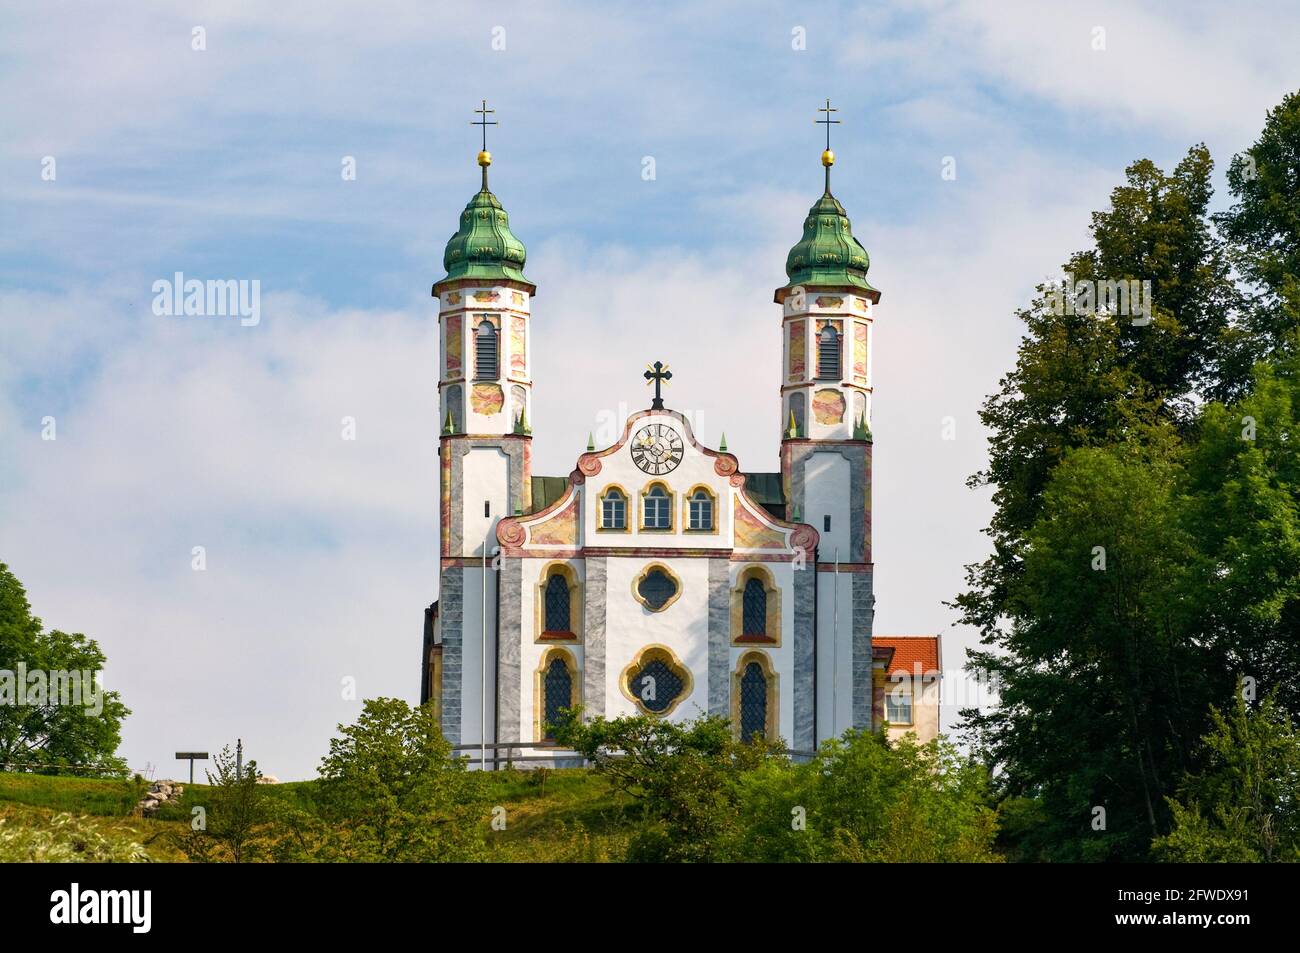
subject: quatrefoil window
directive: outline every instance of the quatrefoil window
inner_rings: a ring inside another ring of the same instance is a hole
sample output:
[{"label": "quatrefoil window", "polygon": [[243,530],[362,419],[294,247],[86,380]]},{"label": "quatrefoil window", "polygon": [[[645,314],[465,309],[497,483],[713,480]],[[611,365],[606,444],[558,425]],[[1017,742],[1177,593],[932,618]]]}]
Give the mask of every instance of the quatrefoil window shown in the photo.
[{"label": "quatrefoil window", "polygon": [[634,597],[651,612],[660,612],[677,600],[681,593],[681,584],[677,577],[665,566],[657,564],[651,564],[635,580],[633,586]]},{"label": "quatrefoil window", "polygon": [[644,713],[657,716],[669,715],[692,691],[693,680],[690,672],[667,647],[657,645],[645,648],[622,673],[621,686],[625,695]]}]

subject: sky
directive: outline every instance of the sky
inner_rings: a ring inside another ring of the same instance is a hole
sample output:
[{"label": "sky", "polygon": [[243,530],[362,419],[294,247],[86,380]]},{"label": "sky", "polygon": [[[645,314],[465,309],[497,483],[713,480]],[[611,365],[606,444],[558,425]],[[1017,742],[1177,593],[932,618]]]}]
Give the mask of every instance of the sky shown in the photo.
[{"label": "sky", "polygon": [[[130,706],[121,752],[133,769],[180,777],[176,750],[216,750],[240,737],[263,771],[284,780],[311,777],[338,724],[354,722],[364,697],[418,698],[422,616],[437,589],[437,323],[429,286],[442,276],[441,251],[478,183],[473,109],[486,97],[501,124],[489,131],[493,187],[526,249],[533,282],[534,474],[567,474],[601,420],[645,406],[644,363],[658,359],[674,368],[667,403],[692,415],[704,443],[726,440],[746,471],[777,470],[781,315],[771,296],[807,209],[821,193],[822,128],[812,122],[827,96],[838,109],[833,187],[871,258],[870,281],[884,293],[875,314],[874,535],[877,634],[944,632],[948,729],[964,696],[960,662],[975,639],[946,604],[963,588],[963,566],[986,554],[989,493],[965,485],[987,455],[977,408],[1015,362],[1019,306],[1087,240],[1089,220],[1138,157],[1169,168],[1198,141],[1213,153],[1221,208],[1227,160],[1255,140],[1268,110],[1300,85],[1295,4],[945,2],[680,4],[335,2],[266,3],[7,4],[0,16],[0,549],[46,626],[89,634],[109,656],[105,682]],[[260,318],[155,315],[152,283],[175,275],[261,282]],[[343,417],[355,419],[356,440],[341,439]]]}]

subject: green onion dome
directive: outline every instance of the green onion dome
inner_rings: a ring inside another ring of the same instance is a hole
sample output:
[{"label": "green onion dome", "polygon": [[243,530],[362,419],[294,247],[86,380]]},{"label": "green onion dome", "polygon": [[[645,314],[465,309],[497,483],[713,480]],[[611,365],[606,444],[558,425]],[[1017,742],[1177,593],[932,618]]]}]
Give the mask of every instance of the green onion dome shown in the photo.
[{"label": "green onion dome", "polygon": [[790,283],[778,291],[778,301],[782,292],[795,286],[849,289],[859,289],[873,301],[879,299],[879,292],[869,284],[866,277],[870,262],[866,250],[853,235],[846,211],[830,191],[830,169],[836,159],[828,147],[821,158],[825,171],[825,192],[811,208],[804,222],[802,239],[789,251],[785,268]]},{"label": "green onion dome", "polygon": [[448,275],[438,284],[459,279],[503,279],[531,284],[522,272],[526,257],[525,247],[510,230],[508,216],[500,202],[489,190],[487,184],[487,153],[480,155],[480,163],[483,167],[483,184],[461,213],[457,232],[449,239],[445,249],[443,263]]}]

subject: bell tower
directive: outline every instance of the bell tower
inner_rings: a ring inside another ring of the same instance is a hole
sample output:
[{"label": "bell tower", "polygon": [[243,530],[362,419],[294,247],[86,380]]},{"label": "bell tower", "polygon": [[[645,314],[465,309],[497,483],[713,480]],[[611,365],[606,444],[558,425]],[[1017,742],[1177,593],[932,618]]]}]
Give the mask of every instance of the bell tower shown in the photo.
[{"label": "bell tower", "polygon": [[828,99],[823,109],[827,143],[820,159],[824,168],[824,191],[804,219],[802,236],[789,253],[786,264],[787,283],[775,291],[775,302],[782,306],[781,449],[782,475],[788,518],[812,524],[821,536],[816,556],[818,604],[817,624],[818,668],[817,739],[838,735],[850,727],[871,727],[871,629],[873,617],[871,530],[871,468],[872,324],[881,293],[868,282],[869,255],[854,235],[845,209],[831,192],[831,170],[836,158],[830,147],[830,126],[839,123]]},{"label": "bell tower", "polygon": [[497,575],[492,566],[497,521],[531,509],[531,418],[530,303],[536,288],[524,275],[525,247],[511,232],[507,212],[488,186],[488,169],[493,159],[486,147],[486,129],[494,112],[483,102],[476,125],[483,126],[483,147],[476,158],[481,170],[481,187],[461,213],[457,230],[447,243],[442,262],[447,275],[431,287],[439,309],[440,576],[438,622],[441,650],[441,684],[435,687],[445,736],[454,743],[490,743],[495,740],[495,687]]}]

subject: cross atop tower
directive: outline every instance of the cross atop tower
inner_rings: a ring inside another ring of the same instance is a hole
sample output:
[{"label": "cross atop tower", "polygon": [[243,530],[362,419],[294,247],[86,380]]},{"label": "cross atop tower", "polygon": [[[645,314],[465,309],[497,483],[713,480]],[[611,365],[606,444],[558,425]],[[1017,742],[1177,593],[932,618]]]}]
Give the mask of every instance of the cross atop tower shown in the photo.
[{"label": "cross atop tower", "polygon": [[825,119],[814,119],[815,124],[824,124],[826,128],[826,148],[822,155],[822,163],[825,168],[825,193],[830,194],[829,181],[829,171],[834,162],[834,154],[830,147],[830,126],[834,124],[840,124],[842,120],[832,119],[831,114],[840,110],[831,107],[829,98],[827,98],[825,107],[819,107],[818,112],[825,113]]},{"label": "cross atop tower", "polygon": [[500,124],[494,120],[488,120],[487,116],[490,114],[495,114],[495,110],[487,108],[485,99],[481,101],[481,108],[474,110],[474,112],[482,117],[478,120],[471,120],[470,124],[482,127],[482,149],[486,153],[486,126]]},{"label": "cross atop tower", "polygon": [[486,126],[500,124],[496,121],[487,119],[490,114],[495,114],[495,110],[487,108],[485,99],[481,101],[481,108],[473,111],[482,117],[478,120],[471,120],[469,124],[480,126],[482,130],[482,149],[478,155],[477,160],[482,169],[482,187],[485,192],[488,188],[487,181],[487,167],[491,164],[492,158],[486,147]]},{"label": "cross atop tower", "polygon": [[663,410],[664,406],[661,394],[661,384],[671,379],[673,375],[666,364],[656,361],[651,365],[647,364],[647,370],[643,375],[647,381],[647,387],[652,381],[655,388],[655,395],[651,406],[651,410]]},{"label": "cross atop tower", "polygon": [[818,112],[827,114],[825,119],[815,119],[815,124],[824,124],[826,127],[826,150],[830,151],[830,125],[835,124],[840,124],[842,120],[833,119],[830,114],[839,110],[830,106],[830,100],[826,99],[826,107],[819,107]]}]

